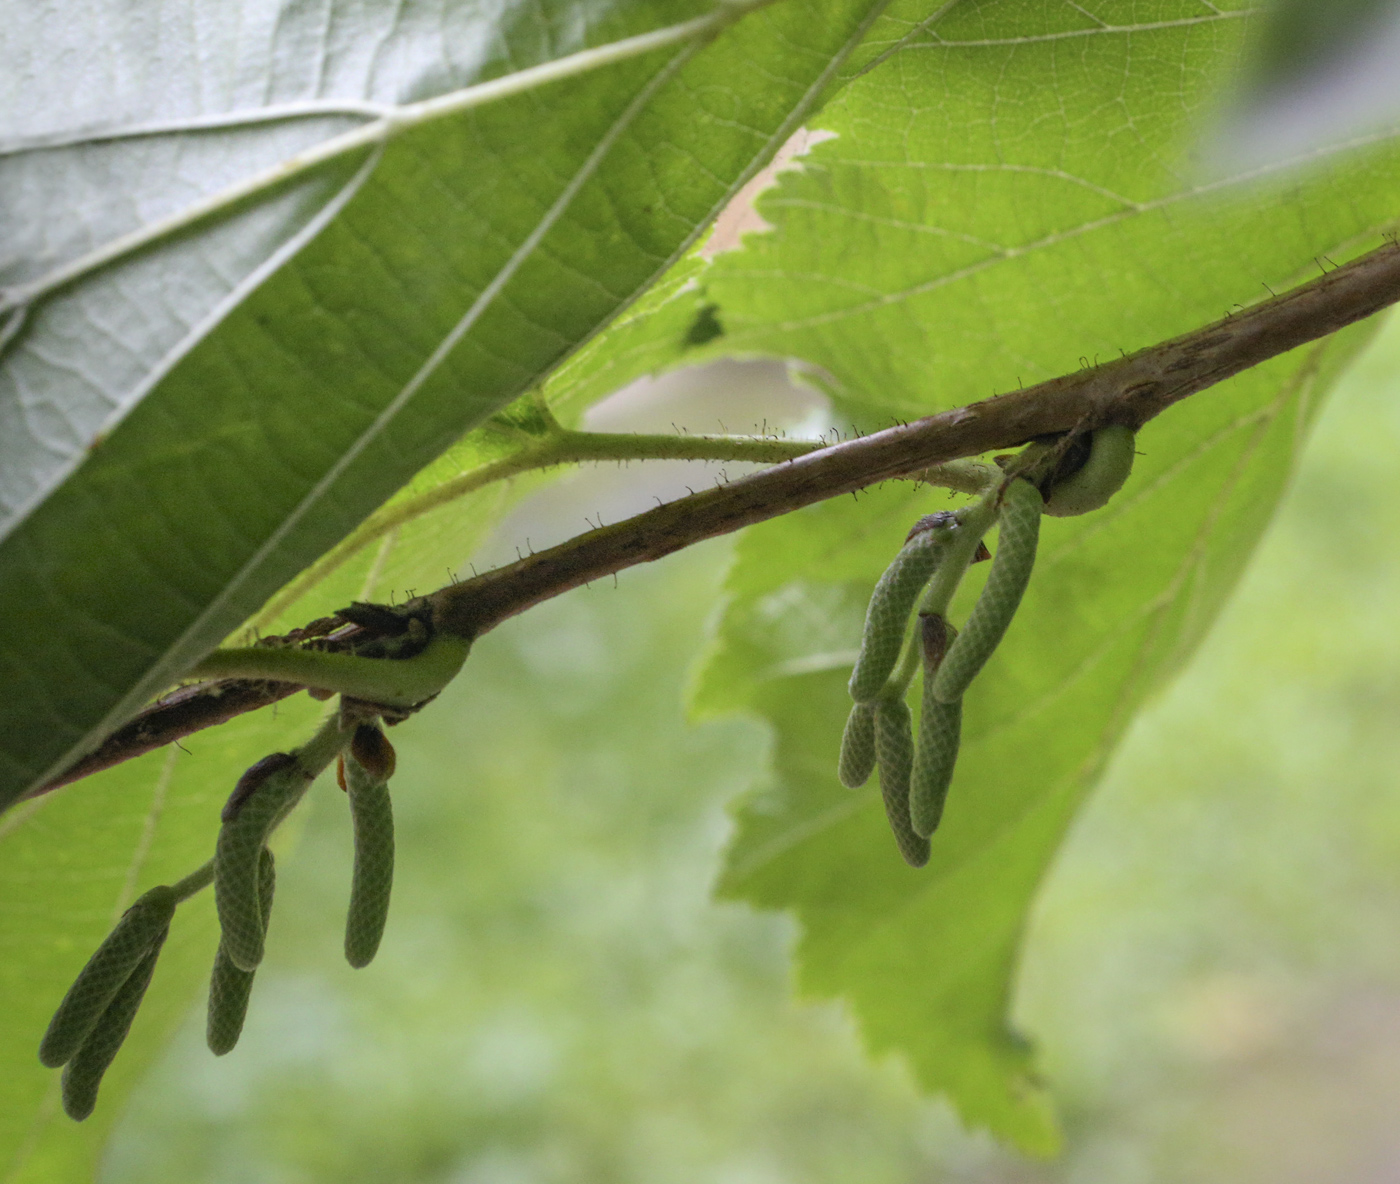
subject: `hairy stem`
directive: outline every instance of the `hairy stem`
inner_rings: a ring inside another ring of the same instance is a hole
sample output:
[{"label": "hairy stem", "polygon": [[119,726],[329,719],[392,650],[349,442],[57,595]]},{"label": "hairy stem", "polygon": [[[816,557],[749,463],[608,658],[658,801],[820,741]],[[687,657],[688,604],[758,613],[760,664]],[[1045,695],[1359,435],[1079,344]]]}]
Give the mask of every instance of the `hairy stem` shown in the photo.
[{"label": "hairy stem", "polygon": [[[670,503],[618,524],[594,530],[508,566],[439,590],[427,599],[439,630],[470,639],[547,598],[631,566],[658,559],[695,543],[893,478],[918,476],[938,465],[944,479],[957,472],[957,459],[1020,445],[1038,436],[1116,424],[1136,429],[1175,403],[1259,363],[1337,331],[1400,300],[1400,245],[1390,243],[1292,290],[1243,311],[1115,361],[868,436],[819,449],[749,477]],[[36,794],[161,746],[195,731],[299,691],[297,683],[233,680],[182,690],[147,709]],[[353,629],[338,644],[353,642]]]},{"label": "hairy stem", "polygon": [[765,438],[588,432],[555,427],[514,453],[492,462],[427,491],[386,505],[272,598],[251,624],[259,629],[276,620],[288,607],[362,550],[413,519],[504,479],[562,464],[630,460],[695,460],[773,463],[794,459],[824,446],[818,442]]}]

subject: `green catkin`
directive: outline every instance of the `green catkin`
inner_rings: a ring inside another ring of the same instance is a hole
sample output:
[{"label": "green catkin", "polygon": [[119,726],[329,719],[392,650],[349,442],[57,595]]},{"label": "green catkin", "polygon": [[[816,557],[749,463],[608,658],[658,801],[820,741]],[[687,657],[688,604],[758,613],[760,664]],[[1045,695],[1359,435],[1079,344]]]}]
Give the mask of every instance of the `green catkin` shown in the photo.
[{"label": "green catkin", "polygon": [[92,1113],[103,1076],[115,1057],[127,1035],[151,980],[161,947],[168,932],[167,928],[158,933],[154,942],[116,992],[86,1039],[65,1067],[62,1076],[62,1101],[65,1112],[75,1121],[83,1121]]},{"label": "green catkin", "polygon": [[220,948],[239,970],[254,971],[263,958],[264,928],[259,889],[261,854],[269,834],[301,797],[311,780],[297,761],[276,766],[247,793],[236,812],[222,824],[217,843],[214,864],[215,899],[222,932]]},{"label": "green catkin", "polygon": [[852,708],[843,733],[838,766],[838,776],[844,786],[854,789],[864,785],[873,771],[876,762],[875,719],[876,708],[874,703],[855,703]]},{"label": "green catkin", "polygon": [[938,567],[949,535],[956,527],[950,515],[931,528],[914,535],[904,546],[877,583],[867,611],[861,649],[849,682],[850,696],[858,703],[871,702],[877,698],[898,662],[909,618],[920,593]]},{"label": "green catkin", "polygon": [[173,916],[178,900],[175,890],[168,886],[158,886],[145,893],[128,909],[79,974],[58,1007],[41,1042],[39,1056],[45,1066],[56,1069],[73,1058],[142,960],[160,941]]},{"label": "green catkin", "polygon": [[[344,947],[346,959],[352,967],[361,968],[369,964],[377,952],[386,922],[392,887],[394,856],[394,831],[392,809],[387,780],[368,771],[356,756],[359,752],[382,754],[383,748],[388,748],[390,760],[372,759],[379,771],[393,770],[392,749],[377,728],[361,724],[345,764],[348,797],[353,821],[355,849],[351,896],[347,916]],[[360,733],[375,732],[378,742]]]},{"label": "green catkin", "polygon": [[934,699],[947,704],[958,701],[999,644],[1013,618],[1029,580],[1034,563],[1043,504],[1041,494],[1028,481],[1013,479],[1004,491],[999,518],[999,542],[987,582],[968,621],[947,652],[930,689]]},{"label": "green catkin", "polygon": [[910,814],[913,831],[926,839],[934,833],[940,822],[954,771],[959,748],[962,708],[961,699],[947,705],[935,699],[928,691],[932,680],[927,678],[924,690],[918,739],[911,775]]},{"label": "green catkin", "polygon": [[956,634],[940,614],[921,614],[921,644],[923,667],[923,693],[919,731],[911,775],[910,808],[911,824],[916,833],[928,839],[938,827],[955,767],[960,741],[962,707],[961,699],[947,705],[934,698],[931,691],[939,667]]},{"label": "green catkin", "polygon": [[[206,1033],[208,1047],[217,1056],[225,1055],[236,1046],[244,1024],[255,972],[241,970],[229,958],[221,942],[216,955],[210,981]],[[264,846],[260,854],[259,871],[259,903],[264,932],[267,928],[275,890],[275,862],[272,852]]]},{"label": "green catkin", "polygon": [[1089,457],[1085,464],[1068,478],[1055,484],[1046,497],[1044,513],[1055,517],[1080,515],[1100,508],[1123,486],[1131,472],[1135,455],[1135,433],[1126,427],[1111,425],[1093,431]]},{"label": "green catkin", "polygon": [[928,840],[914,833],[910,817],[910,780],[914,751],[910,711],[902,698],[885,698],[878,702],[875,714],[875,736],[882,794],[887,817],[901,855],[909,865],[916,868],[925,866],[931,849]]}]

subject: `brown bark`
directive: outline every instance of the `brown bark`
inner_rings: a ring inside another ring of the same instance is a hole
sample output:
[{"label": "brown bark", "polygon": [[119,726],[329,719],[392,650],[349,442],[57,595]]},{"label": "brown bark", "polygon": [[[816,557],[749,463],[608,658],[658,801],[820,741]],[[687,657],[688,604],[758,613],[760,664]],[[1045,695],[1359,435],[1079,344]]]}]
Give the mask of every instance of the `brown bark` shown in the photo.
[{"label": "brown bark", "polygon": [[[1199,329],[1109,363],[813,452],[729,484],[669,503],[618,524],[598,529],[473,579],[442,588],[428,597],[437,627],[472,638],[545,599],[634,565],[656,560],[698,542],[892,478],[914,476],[935,464],[1016,446],[1038,436],[1115,424],[1138,428],[1173,404],[1248,368],[1356,322],[1400,300],[1400,246],[1393,242],[1288,292]],[[300,689],[292,684],[229,680],[182,689],[149,707],[90,754],[36,792],[41,793],[286,696]],[[349,635],[325,648],[349,644]]]}]

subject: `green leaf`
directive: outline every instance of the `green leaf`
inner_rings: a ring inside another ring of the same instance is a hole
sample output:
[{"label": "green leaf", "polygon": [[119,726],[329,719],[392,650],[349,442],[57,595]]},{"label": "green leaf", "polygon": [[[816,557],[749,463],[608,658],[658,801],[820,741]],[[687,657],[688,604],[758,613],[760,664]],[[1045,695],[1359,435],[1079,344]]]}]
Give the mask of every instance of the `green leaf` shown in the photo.
[{"label": "green leaf", "polygon": [[[828,371],[842,407],[865,428],[958,405],[1111,358],[1208,321],[1317,272],[1315,256],[1344,246],[1352,253],[1390,223],[1400,158],[1392,147],[1323,152],[1308,172],[1238,176],[1200,186],[1189,184],[1199,118],[1210,111],[1238,58],[1243,23],[1231,14],[1201,16],[1198,4],[1158,4],[1159,21],[1103,28],[1073,7],[1005,3],[954,7],[927,35],[842,92],[813,124],[837,136],[819,144],[758,203],[774,230],[715,260],[703,282],[726,332],[713,351],[799,357]],[[1102,3],[1107,19],[1133,6]]]},{"label": "green leaf", "polygon": [[[912,872],[897,858],[874,788],[851,793],[837,783],[837,755],[865,599],[916,516],[947,505],[947,495],[893,486],[791,515],[748,532],[729,581],[729,602],[694,697],[701,711],[750,708],[775,728],[774,783],[744,804],[722,887],[727,895],[795,912],[803,924],[798,975],[806,992],[850,999],[872,1050],[903,1052],[927,1089],[949,1092],[966,1120],[1045,1154],[1058,1137],[1026,1045],[1005,1020],[1025,912],[1075,810],[1141,701],[1183,664],[1217,612],[1269,518],[1319,399],[1369,330],[1362,327],[1264,365],[1174,408],[1141,432],[1132,480],[1102,512],[1046,522],[1032,587],[1005,642],[966,697],[962,756],[928,868]],[[1201,324],[1307,274],[1315,255],[1356,251],[1393,219],[1399,157],[1393,149],[1327,153],[1310,173],[1194,186],[1184,181],[1198,124],[1237,62],[1242,21],[1189,4],[1061,6],[1001,2],[953,7],[916,40],[844,90],[815,123],[834,132],[758,206],[775,230],[716,260],[703,282],[727,332],[709,350],[794,356],[825,370],[841,411],[865,429],[951,407],[1135,349]],[[962,622],[984,575],[976,569],[953,609]]]},{"label": "green leaf", "polygon": [[487,427],[473,431],[422,470],[344,540],[276,593],[248,622],[248,634],[286,631],[356,601],[386,601],[424,593],[458,578],[468,558],[512,503],[539,482],[539,474],[524,474],[509,484],[491,483],[463,495],[451,496],[453,483],[482,474],[493,463],[511,456],[520,443],[508,432]]},{"label": "green leaf", "polygon": [[[944,503],[938,495],[892,485],[867,498],[826,504],[748,531],[729,583],[731,601],[696,697],[702,710],[743,705],[764,715],[776,731],[775,784],[744,803],[722,886],[724,895],[795,912],[805,928],[798,954],[802,989],[851,999],[873,1052],[901,1051],[927,1089],[949,1093],[965,1119],[1039,1154],[1054,1150],[1058,1136],[1024,1044],[1005,1019],[1018,943],[1034,891],[1081,799],[1143,699],[1183,662],[1224,598],[1267,520],[1324,379],[1314,371],[1329,354],[1350,357],[1350,341],[1334,341],[1316,351],[1309,366],[1274,365],[1218,393],[1223,422],[1154,424],[1141,434],[1140,471],[1110,507],[1084,519],[1046,520],[1037,572],[1011,632],[966,698],[962,749],[947,808],[927,869],[912,872],[898,859],[874,785],[853,793],[840,786],[835,773],[840,737],[850,703],[845,687],[868,594],[914,518]],[[955,620],[964,620],[980,581],[974,578],[955,606]],[[865,579],[850,578],[861,560]]]},{"label": "green leaf", "polygon": [[587,407],[636,379],[684,364],[686,351],[695,344],[704,344],[703,330],[712,321],[706,317],[707,303],[700,284],[709,264],[698,248],[691,251],[629,309],[552,374],[543,389],[551,407],[560,418],[572,425]]},{"label": "green leaf", "polygon": [[[418,123],[377,147],[363,147],[276,187],[248,180],[299,148],[322,148],[367,106],[417,100],[702,17],[690,0],[611,5],[598,0],[555,0],[519,19],[460,9],[445,28],[432,5],[411,3],[390,16],[346,10],[326,38],[310,10],[252,40],[238,10],[206,5],[156,65],[117,7],[54,31],[38,14],[6,43],[30,58],[14,78],[47,80],[21,107],[27,139],[6,159],[25,202],[8,276],[36,300],[6,349],[0,479],[9,531],[0,546],[0,612],[13,638],[0,663],[9,692],[0,762],[0,805],[55,770],[172,679],[457,438],[533,385],[649,285],[798,124],[863,34],[881,0],[829,0],[819,8],[780,3],[750,14],[713,42],[696,35],[489,103]],[[152,227],[234,181],[252,186],[248,199],[60,285],[91,248]],[[52,91],[71,59],[86,61],[93,87],[63,98]],[[130,200],[107,200],[116,177]]]}]

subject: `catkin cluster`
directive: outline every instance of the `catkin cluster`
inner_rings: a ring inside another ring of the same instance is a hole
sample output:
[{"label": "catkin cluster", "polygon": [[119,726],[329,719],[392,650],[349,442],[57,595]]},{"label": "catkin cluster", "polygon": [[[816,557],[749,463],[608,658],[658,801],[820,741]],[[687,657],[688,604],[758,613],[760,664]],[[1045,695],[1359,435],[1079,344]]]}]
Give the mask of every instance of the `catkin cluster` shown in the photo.
[{"label": "catkin cluster", "polygon": [[62,1069],[62,1098],[65,1111],[77,1121],[86,1118],[93,1110],[102,1077],[124,1041],[147,988],[180,897],[169,886],[157,886],[133,903],[79,974],[56,1011],[41,1042],[39,1056],[45,1066]]},{"label": "catkin cluster", "polygon": [[384,930],[391,892],[394,857],[394,831],[388,784],[395,767],[395,752],[374,718],[366,720],[364,703],[352,713],[343,708],[309,743],[292,753],[274,753],[244,772],[224,806],[214,859],[175,885],[152,888],[130,907],[79,974],[55,1013],[39,1049],[43,1065],[63,1068],[62,1099],[67,1114],[79,1122],[93,1112],[101,1080],[127,1035],[148,986],[177,905],[213,882],[221,935],[212,970],[208,1000],[207,1043],[217,1056],[235,1047],[243,1028],[255,973],[262,959],[275,888],[275,861],[267,843],[274,830],[301,799],[319,771],[332,760],[339,760],[340,786],[347,791],[354,831],[355,855],[344,951],[351,966],[364,967],[374,958]]},{"label": "catkin cluster", "polygon": [[[1042,515],[1068,516],[1100,508],[1128,478],[1134,453],[1134,435],[1127,428],[1109,427],[1093,432],[1082,465],[1067,475],[1053,472],[1062,455],[1043,445],[1028,460],[1043,454],[1053,471],[1036,481],[1020,476],[997,480],[981,499],[958,512],[933,515],[920,520],[876,586],[868,608],[860,651],[848,687],[854,703],[843,734],[837,772],[843,785],[861,787],[877,767],[887,818],[902,857],[913,867],[923,867],[930,855],[930,837],[940,824],[958,756],[964,694],[1002,640],[1024,595],[1035,561]],[[946,617],[949,602],[969,564],[987,556],[980,535],[996,521],[1000,539],[985,586],[961,631],[955,630]],[[905,697],[915,673],[922,671],[922,693],[917,735]]]},{"label": "catkin cluster", "polygon": [[[92,1112],[103,1076],[131,1029],[178,905],[212,883],[221,932],[210,981],[206,1041],[216,1056],[230,1052],[242,1032],[255,973],[262,960],[275,889],[275,862],[267,841],[322,770],[335,760],[352,815],[355,855],[344,947],[350,965],[363,968],[377,953],[387,918],[394,865],[394,826],[388,786],[396,758],[377,721],[403,719],[445,685],[464,662],[471,643],[462,637],[433,640],[429,626],[412,611],[356,604],[336,616],[383,636],[374,655],[319,655],[302,651],[225,651],[217,669],[274,678],[297,676],[320,698],[341,692],[341,709],[300,749],[268,755],[243,773],[224,806],[214,858],[176,884],[154,887],[133,903],[76,978],[54,1015],[39,1049],[43,1065],[61,1068],[65,1112],[79,1122]],[[953,776],[960,740],[963,695],[1005,634],[1024,593],[1034,564],[1041,516],[1081,514],[1104,504],[1127,478],[1133,461],[1133,434],[1123,427],[1094,431],[1085,456],[1068,466],[1063,447],[1037,443],[1026,450],[1023,463],[967,508],[923,517],[878,583],[868,609],[861,650],[849,683],[854,705],[844,730],[838,772],[851,788],[863,785],[877,766],[886,813],[901,854],[913,867],[926,864]],[[947,622],[947,607],[968,564],[990,557],[993,562],[984,590],[961,632]],[[905,693],[921,668],[923,689],[917,736]],[[386,662],[404,642],[418,646],[419,663]],[[1000,523],[998,552],[991,558],[981,538],[994,522]],[[383,697],[365,700],[366,689]]]}]

